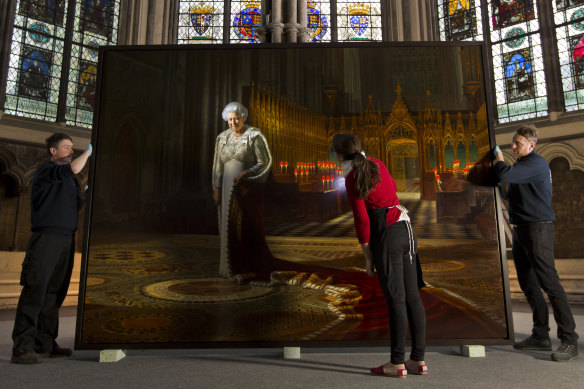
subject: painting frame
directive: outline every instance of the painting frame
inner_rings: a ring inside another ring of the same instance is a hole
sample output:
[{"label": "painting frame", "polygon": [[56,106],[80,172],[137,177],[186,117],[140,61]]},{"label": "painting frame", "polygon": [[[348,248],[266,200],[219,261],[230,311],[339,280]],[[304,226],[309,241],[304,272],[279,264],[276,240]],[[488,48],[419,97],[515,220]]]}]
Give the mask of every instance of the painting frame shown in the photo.
[{"label": "painting frame", "polygon": [[[90,188],[87,201],[84,231],[84,238],[75,345],[75,349],[105,349],[118,348],[122,349],[201,348],[242,348],[295,346],[308,347],[344,347],[387,346],[387,339],[363,340],[304,340],[300,339],[288,340],[256,340],[252,339],[241,341],[224,340],[218,341],[184,341],[124,342],[94,341],[88,342],[83,338],[88,329],[84,319],[87,309],[87,288],[92,285],[90,279],[92,274],[89,268],[91,249],[92,222],[94,217],[96,195],[94,191],[96,180],[96,160],[100,157],[99,152],[101,145],[100,133],[104,122],[102,109],[108,102],[102,101],[104,76],[103,68],[107,68],[108,54],[146,52],[200,53],[204,51],[208,53],[233,52],[244,49],[252,53],[274,50],[306,50],[361,49],[386,50],[392,48],[448,48],[473,47],[480,52],[480,63],[482,82],[477,93],[482,93],[487,115],[486,120],[489,131],[489,147],[494,144],[494,117],[492,91],[493,87],[486,44],[473,42],[440,43],[420,42],[398,42],[400,43],[319,44],[317,49],[314,45],[304,44],[293,45],[283,44],[277,45],[263,44],[244,46],[223,45],[169,46],[117,46],[100,48],[96,100],[92,141],[98,153],[92,160],[88,183]],[[495,206],[497,233],[501,296],[501,307],[504,312],[505,330],[504,336],[489,338],[427,338],[427,345],[460,345],[472,343],[485,345],[498,344],[511,344],[514,340],[504,232],[501,224],[502,220],[501,200],[497,190],[491,188]],[[472,89],[473,85],[466,83],[465,88]]]}]

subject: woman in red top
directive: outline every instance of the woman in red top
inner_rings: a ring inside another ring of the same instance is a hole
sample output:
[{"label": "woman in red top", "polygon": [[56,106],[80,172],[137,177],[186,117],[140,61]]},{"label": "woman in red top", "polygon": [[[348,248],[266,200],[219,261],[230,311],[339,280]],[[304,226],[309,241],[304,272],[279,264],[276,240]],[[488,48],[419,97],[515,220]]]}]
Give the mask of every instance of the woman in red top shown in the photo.
[{"label": "woman in red top", "polygon": [[[408,373],[427,374],[427,368],[424,361],[425,343],[425,314],[418,288],[418,280],[416,266],[417,241],[405,208],[400,205],[396,192],[396,184],[383,163],[373,158],[365,156],[358,138],[351,134],[339,134],[332,139],[332,148],[341,164],[346,179],[345,186],[352,207],[357,234],[366,262],[366,271],[371,276],[377,275],[388,304],[391,341],[391,357],[390,362],[370,370],[373,374],[394,376],[405,378]],[[412,344],[410,359],[405,362],[405,344],[409,322]]]}]

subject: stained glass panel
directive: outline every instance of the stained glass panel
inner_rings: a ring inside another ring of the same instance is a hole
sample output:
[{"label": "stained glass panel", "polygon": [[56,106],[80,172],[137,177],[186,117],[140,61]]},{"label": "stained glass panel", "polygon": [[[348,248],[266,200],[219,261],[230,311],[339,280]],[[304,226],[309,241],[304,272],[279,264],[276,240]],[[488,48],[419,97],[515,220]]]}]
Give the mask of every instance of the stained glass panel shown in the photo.
[{"label": "stained glass panel", "polygon": [[584,0],[555,0],[555,11],[560,11],[569,9],[574,7],[583,6],[584,4]]},{"label": "stained glass panel", "polygon": [[438,0],[438,11],[441,39],[446,41],[483,40],[483,32],[482,19],[480,15],[480,0]]},{"label": "stained glass panel", "polygon": [[79,3],[80,12],[80,30],[87,32],[91,32],[98,35],[111,38],[113,32],[114,22],[114,1],[110,0],[84,0]]},{"label": "stained glass panel", "polygon": [[260,38],[258,29],[261,25],[261,1],[259,0],[246,1],[236,0],[232,0],[231,4],[230,43],[260,43]]},{"label": "stained glass panel", "polygon": [[331,20],[330,1],[309,0],[307,4],[307,25],[310,35],[309,40],[312,42],[331,42],[331,27],[330,22]]},{"label": "stained glass panel", "polygon": [[337,7],[338,41],[382,41],[380,1],[370,0],[357,1],[337,0]]},{"label": "stained glass panel", "polygon": [[179,1],[178,44],[209,43],[223,43],[224,9],[224,0],[211,0],[209,1]]},{"label": "stained glass panel", "polygon": [[495,30],[531,20],[536,19],[534,0],[491,0],[491,10],[492,29]]},{"label": "stained glass panel", "polygon": [[44,120],[55,121],[57,116],[57,105],[59,101],[59,91],[64,45],[64,22],[67,16],[64,0],[47,2],[41,1],[22,0],[17,2],[16,8],[18,11],[15,17],[6,84],[6,97],[3,110],[8,114]]},{"label": "stained glass panel", "polygon": [[554,5],[554,14],[556,26],[556,34],[558,50],[558,55],[564,96],[565,108],[568,111],[584,109],[584,0],[582,1],[557,1]]},{"label": "stained glass panel", "polygon": [[492,47],[494,80],[498,119],[500,123],[548,115],[547,88],[546,87],[537,9],[532,0],[492,0],[490,4],[489,11]]},{"label": "stained glass panel", "polygon": [[18,13],[24,17],[56,25],[62,26],[64,22],[65,12],[65,0],[20,0],[18,7]]},{"label": "stained glass panel", "polygon": [[109,0],[78,0],[76,9],[71,56],[69,78],[68,82],[65,119],[67,124],[87,127],[91,127],[93,120],[93,114],[95,98],[95,86],[97,79],[98,46],[116,44],[117,38],[119,11],[119,1]]},{"label": "stained glass panel", "polygon": [[[116,44],[119,9],[119,1],[111,0],[76,0],[74,10],[69,8],[70,3],[63,0],[39,1],[21,0],[16,3],[17,12],[14,23],[9,63],[4,111],[8,114],[50,121],[61,120],[57,116],[57,106],[65,107],[65,124],[90,127],[92,123],[97,72],[98,46]],[[73,42],[65,46],[66,22],[69,17],[74,17],[74,30],[69,32]],[[69,58],[70,53],[68,79],[62,79],[63,57]],[[62,83],[67,83],[66,94],[60,95]]]}]

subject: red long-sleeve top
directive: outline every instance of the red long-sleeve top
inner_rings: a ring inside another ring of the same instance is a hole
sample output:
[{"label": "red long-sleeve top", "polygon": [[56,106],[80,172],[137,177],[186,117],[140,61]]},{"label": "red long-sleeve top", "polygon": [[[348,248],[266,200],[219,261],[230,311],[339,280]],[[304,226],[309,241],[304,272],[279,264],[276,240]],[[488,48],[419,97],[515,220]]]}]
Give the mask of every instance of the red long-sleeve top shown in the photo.
[{"label": "red long-sleeve top", "polygon": [[[397,187],[395,181],[389,173],[385,165],[380,161],[369,156],[368,159],[378,164],[381,181],[377,183],[376,187],[371,191],[365,200],[359,199],[355,187],[355,175],[354,169],[350,171],[346,178],[345,183],[347,193],[353,212],[356,231],[358,237],[359,243],[369,243],[370,235],[370,223],[367,211],[369,209],[375,209],[383,207],[393,207],[400,204],[396,191]],[[401,214],[400,210],[396,208],[389,208],[387,214],[386,220],[388,225],[395,223],[399,218]]]}]

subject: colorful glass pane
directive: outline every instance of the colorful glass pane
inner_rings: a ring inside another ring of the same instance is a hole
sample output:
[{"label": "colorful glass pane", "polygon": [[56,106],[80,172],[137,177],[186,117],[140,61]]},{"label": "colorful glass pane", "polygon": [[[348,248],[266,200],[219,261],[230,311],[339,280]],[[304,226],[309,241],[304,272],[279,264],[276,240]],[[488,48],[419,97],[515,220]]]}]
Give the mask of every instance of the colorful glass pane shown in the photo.
[{"label": "colorful glass pane", "polygon": [[77,103],[77,107],[83,109],[88,109],[93,111],[94,107],[97,76],[97,65],[93,62],[85,61],[81,61],[79,81],[79,89]]},{"label": "colorful glass pane", "polygon": [[113,28],[113,14],[114,8],[112,5],[112,1],[108,0],[83,0],[80,5],[81,11],[80,20],[81,18],[81,29],[85,31],[108,37],[112,36]]},{"label": "colorful glass pane", "polygon": [[23,0],[18,2],[16,6],[18,11],[14,19],[14,26],[12,32],[12,41],[9,47],[10,53],[6,83],[6,91],[3,109],[7,114],[44,120],[54,121],[57,117],[57,105],[60,100],[59,92],[64,46],[65,31],[63,27],[67,14],[64,1],[31,1]]},{"label": "colorful glass pane", "polygon": [[261,1],[232,1],[231,12],[231,29],[230,38],[232,43],[260,43],[260,38],[258,29],[261,25]]},{"label": "colorful glass pane", "polygon": [[49,42],[51,38],[49,30],[46,24],[42,23],[34,24],[30,27],[31,32],[29,34],[30,38],[35,42],[39,44],[44,44]]},{"label": "colorful glass pane", "polygon": [[558,57],[564,97],[565,110],[570,111],[584,109],[584,63],[583,59],[584,51],[584,1],[556,1],[554,4],[554,19],[556,26],[556,37],[558,52]]},{"label": "colorful glass pane", "polygon": [[472,0],[451,0],[444,4],[446,17],[445,20],[448,26],[447,30],[448,40],[455,41],[463,40],[471,37],[476,34],[476,26],[474,10],[474,5]]},{"label": "colorful glass pane", "polygon": [[547,93],[538,17],[538,11],[532,0],[492,0],[489,7],[489,18],[493,22],[490,26],[490,31],[494,78],[498,118],[499,123],[525,119],[543,116],[548,114]]},{"label": "colorful glass pane", "polygon": [[559,10],[566,10],[575,7],[584,5],[584,0],[556,0],[556,9]]},{"label": "colorful glass pane", "polygon": [[492,26],[494,30],[509,26],[526,21],[535,19],[534,0],[491,0],[492,16]]},{"label": "colorful glass pane", "polygon": [[29,18],[57,25],[63,25],[65,12],[65,0],[21,0],[19,5],[18,12],[19,14]]},{"label": "colorful glass pane", "polygon": [[520,27],[516,27],[511,29],[505,34],[505,43],[508,47],[512,48],[516,48],[520,46],[524,43],[526,38],[525,36],[526,32],[521,28]]},{"label": "colorful glass pane", "polygon": [[482,19],[480,16],[480,0],[438,0],[437,4],[441,38],[442,40],[451,41],[476,40],[482,40]]},{"label": "colorful glass pane", "polygon": [[223,43],[223,28],[224,0],[213,0],[211,1],[179,1],[179,11],[178,44],[206,43]]},{"label": "colorful glass pane", "polygon": [[571,25],[575,30],[582,31],[584,30],[584,9],[580,9],[572,13],[572,14],[570,18],[572,25]]},{"label": "colorful glass pane", "polygon": [[352,1],[338,0],[337,5],[338,13],[337,17],[338,31],[338,41],[378,41],[382,39],[380,1]]},{"label": "colorful glass pane", "polygon": [[[98,55],[98,46],[116,43],[119,8],[119,1],[111,0],[78,0],[74,2],[62,0],[45,0],[39,1],[19,0],[16,6],[18,11],[14,20],[4,107],[7,114],[50,121],[63,120],[56,115],[58,106],[65,109],[65,124],[90,127],[92,123]],[[66,32],[65,25],[69,13],[74,11],[72,30]],[[66,78],[62,78],[63,58],[70,58],[69,66]],[[72,42],[66,42],[65,37],[68,33],[72,38]],[[61,88],[64,83],[68,88]]]},{"label": "colorful glass pane", "polygon": [[51,76],[50,71],[52,63],[52,52],[24,45],[22,53],[20,69],[20,75],[18,83],[18,91],[19,95],[39,100],[46,101],[49,95],[49,88]]},{"label": "colorful glass pane", "polygon": [[327,1],[308,1],[307,6],[307,25],[310,35],[310,42],[323,42],[331,40],[330,27],[330,3]]},{"label": "colorful glass pane", "polygon": [[70,68],[67,92],[65,120],[67,124],[88,127],[92,126],[95,104],[95,87],[97,79],[98,46],[116,44],[118,29],[120,2],[113,0],[102,1],[88,0],[78,0],[73,35],[73,43],[71,50]]}]

